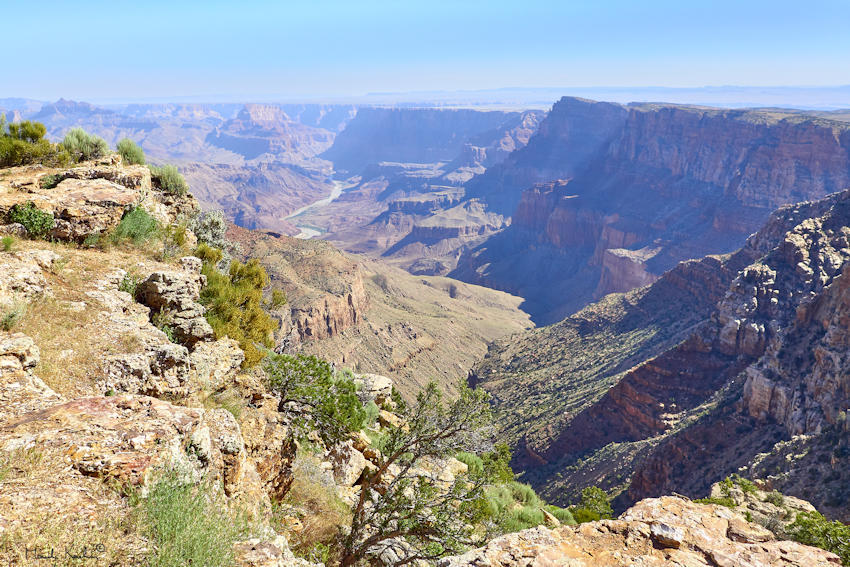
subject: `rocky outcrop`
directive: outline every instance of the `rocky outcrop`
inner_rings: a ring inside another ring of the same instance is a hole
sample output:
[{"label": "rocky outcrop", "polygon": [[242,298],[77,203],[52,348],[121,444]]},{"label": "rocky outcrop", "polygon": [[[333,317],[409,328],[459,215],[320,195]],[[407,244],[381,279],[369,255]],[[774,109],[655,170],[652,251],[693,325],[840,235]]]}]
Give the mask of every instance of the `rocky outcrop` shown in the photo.
[{"label": "rocky outcrop", "polygon": [[29,301],[50,294],[51,290],[44,276],[44,270],[50,270],[54,262],[60,258],[57,253],[47,250],[35,250],[33,251],[15,252],[8,255],[0,266],[0,304],[7,304],[17,299]]},{"label": "rocky outcrop", "polygon": [[[88,162],[68,170],[48,169],[40,165],[11,168],[0,182],[0,216],[5,218],[13,207],[31,202],[40,210],[54,216],[54,226],[49,233],[49,237],[65,241],[83,242],[86,238],[106,234],[119,223],[125,212],[134,207],[142,206],[163,224],[174,222],[178,216],[186,216],[197,210],[198,204],[191,195],[183,197],[173,196],[151,186],[150,170],[144,166],[122,166],[118,155],[111,155],[95,162]],[[50,179],[53,183],[45,184]]]},{"label": "rocky outcrop", "polygon": [[169,326],[178,342],[191,348],[201,341],[209,341],[214,339],[213,329],[204,317],[205,308],[198,303],[201,288],[206,284],[206,277],[201,274],[201,261],[194,257],[187,257],[180,260],[184,270],[154,272],[136,287],[136,299],[151,309],[153,313],[159,314],[164,323]]},{"label": "rocky outcrop", "polygon": [[[778,206],[813,199],[850,187],[850,129],[847,124],[794,113],[782,114],[753,111],[646,105],[618,106],[566,98],[557,103],[527,146],[467,185],[467,195],[484,200],[504,214],[513,214],[511,226],[460,257],[454,277],[514,292],[526,297],[537,322],[552,323],[610,292],[625,291],[652,281],[681,260],[734,251],[767,220],[769,213]],[[507,200],[510,210],[498,207]]]},{"label": "rocky outcrop", "polygon": [[835,554],[794,542],[777,540],[771,532],[759,525],[750,523],[741,515],[721,506],[697,504],[677,497],[663,497],[641,501],[618,518],[553,529],[539,527],[499,537],[481,548],[457,557],[439,560],[439,567],[475,566],[480,567],[525,567],[549,565],[592,566],[615,566],[712,565],[724,567],[758,567],[763,565],[814,566],[840,566],[840,559]]}]

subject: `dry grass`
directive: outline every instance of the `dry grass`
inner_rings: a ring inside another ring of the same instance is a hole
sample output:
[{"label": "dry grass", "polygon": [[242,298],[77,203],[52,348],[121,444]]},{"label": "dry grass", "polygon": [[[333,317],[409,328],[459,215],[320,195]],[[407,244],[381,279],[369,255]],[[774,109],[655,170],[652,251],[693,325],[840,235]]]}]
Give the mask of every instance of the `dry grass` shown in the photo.
[{"label": "dry grass", "polygon": [[62,244],[32,241],[21,241],[22,250],[48,248],[62,257],[44,274],[53,294],[31,302],[15,329],[30,336],[40,348],[41,358],[35,372],[45,383],[59,393],[68,397],[76,397],[93,394],[96,381],[101,377],[103,357],[120,352],[134,352],[141,346],[140,338],[132,334],[123,336],[116,341],[104,333],[101,317],[105,307],[85,293],[94,289],[96,283],[118,268],[130,270],[142,263],[151,270],[166,266],[152,260],[149,253],[131,248],[116,248],[104,250],[84,249]]},{"label": "dry grass", "polygon": [[[324,560],[323,551],[334,547],[342,527],[350,524],[350,509],[337,496],[335,486],[324,476],[317,457],[307,454],[299,454],[293,466],[293,484],[284,502],[276,506],[272,525],[280,531],[289,531],[287,536],[294,551],[301,556]],[[290,530],[283,517],[295,514],[300,518],[301,530]]]},{"label": "dry grass", "polygon": [[61,517],[51,513],[40,514],[31,518],[26,527],[18,527],[0,535],[0,564],[5,565],[96,566],[141,566],[147,564],[146,542],[138,532],[135,518],[131,510],[127,509],[122,513],[104,514],[92,520],[70,517]]},{"label": "dry grass", "polygon": [[203,397],[203,406],[208,409],[224,409],[233,415],[238,422],[246,405],[246,401],[236,389],[228,388],[220,392],[206,393]]},{"label": "dry grass", "polygon": [[[80,476],[72,471],[73,479],[65,476],[69,472],[62,453],[43,446],[36,445],[0,452],[0,505],[6,529],[0,535],[0,565],[55,565],[59,566],[102,565],[143,566],[146,544],[141,535],[135,514],[123,497],[98,479]],[[52,555],[52,559],[40,559],[36,556]],[[86,559],[71,557],[85,555]]]}]

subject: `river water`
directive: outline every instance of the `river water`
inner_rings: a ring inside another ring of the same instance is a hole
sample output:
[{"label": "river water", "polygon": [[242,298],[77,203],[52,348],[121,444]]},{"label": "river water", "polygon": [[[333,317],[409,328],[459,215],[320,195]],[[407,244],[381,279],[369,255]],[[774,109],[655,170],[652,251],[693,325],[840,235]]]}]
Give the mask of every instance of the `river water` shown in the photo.
[{"label": "river water", "polygon": [[313,226],[305,224],[299,224],[297,217],[298,217],[309,211],[314,211],[328,205],[340,196],[344,190],[349,186],[345,182],[334,180],[332,190],[329,196],[323,199],[316,201],[293,212],[284,219],[293,221],[293,224],[301,231],[294,237],[302,239],[309,239],[321,235],[322,231]]}]

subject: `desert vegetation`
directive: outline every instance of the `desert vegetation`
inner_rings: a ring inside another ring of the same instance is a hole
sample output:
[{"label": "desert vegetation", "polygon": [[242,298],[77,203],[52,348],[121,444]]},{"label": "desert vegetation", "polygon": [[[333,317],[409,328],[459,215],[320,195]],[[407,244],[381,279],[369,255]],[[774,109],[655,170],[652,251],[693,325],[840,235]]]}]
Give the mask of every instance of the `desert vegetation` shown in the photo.
[{"label": "desert vegetation", "polygon": [[201,303],[207,308],[206,317],[212,326],[217,337],[227,336],[238,341],[245,354],[244,366],[248,367],[256,365],[264,356],[263,348],[270,348],[272,344],[272,334],[277,328],[277,324],[263,308],[263,291],[271,283],[264,268],[255,260],[249,260],[245,263],[233,260],[223,272],[218,266],[222,259],[222,251],[202,243],[197,249],[195,253],[203,262],[202,274],[207,277],[207,285],[201,290]]},{"label": "desert vegetation", "polygon": [[150,166],[152,180],[155,185],[167,193],[176,196],[184,196],[189,192],[189,188],[184,178],[177,169],[176,166],[168,164],[160,167]]},{"label": "desert vegetation", "polygon": [[141,147],[132,140],[128,138],[124,138],[117,143],[116,149],[125,164],[130,165],[145,165],[145,157],[144,152]]},{"label": "desert vegetation", "polygon": [[110,151],[109,146],[105,140],[80,128],[73,128],[68,132],[59,145],[66,152],[70,155],[73,161],[78,162],[101,158],[107,155]]}]

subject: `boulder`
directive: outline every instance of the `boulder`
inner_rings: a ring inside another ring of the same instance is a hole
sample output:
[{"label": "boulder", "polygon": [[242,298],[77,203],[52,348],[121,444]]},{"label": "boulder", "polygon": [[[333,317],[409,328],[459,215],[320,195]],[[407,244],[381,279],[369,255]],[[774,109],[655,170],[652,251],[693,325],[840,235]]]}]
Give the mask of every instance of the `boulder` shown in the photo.
[{"label": "boulder", "polygon": [[76,399],[22,415],[5,423],[0,431],[0,448],[7,449],[25,438],[27,445],[36,446],[46,454],[64,455],[71,468],[84,475],[113,480],[145,490],[159,470],[176,470],[188,481],[196,482],[204,478],[223,481],[230,492],[260,492],[246,485],[250,479],[241,469],[245,459],[228,458],[243,452],[238,424],[225,412],[182,407],[148,396],[120,395]]},{"label": "boulder", "polygon": [[0,304],[6,304],[15,299],[30,301],[42,296],[51,294],[51,289],[45,277],[44,270],[48,270],[52,267],[54,262],[60,258],[58,254],[48,250],[32,250],[0,255]]},{"label": "boulder", "polygon": [[356,483],[367,466],[368,462],[364,455],[353,447],[352,441],[348,440],[335,446],[328,452],[327,459],[332,465],[334,480],[339,485],[345,487],[351,487]]},{"label": "boulder", "polygon": [[239,347],[238,342],[226,337],[212,342],[197,342],[194,349],[189,356],[189,360],[195,379],[199,385],[213,391],[221,389],[232,376],[240,367],[245,358],[244,353]]},{"label": "boulder", "polygon": [[205,283],[205,277],[199,273],[187,270],[164,270],[155,272],[137,286],[136,299],[154,312],[163,314],[165,321],[173,330],[177,341],[191,348],[200,341],[209,341],[214,339],[214,331],[204,317],[205,308],[197,302],[200,295],[200,290]]},{"label": "boulder", "polygon": [[757,525],[748,523],[742,516],[723,506],[698,504],[678,497],[663,497],[640,501],[616,520],[606,520],[552,529],[543,526],[495,538],[483,547],[458,556],[441,560],[436,564],[441,567],[488,566],[525,567],[555,565],[568,565],[572,567],[622,567],[638,565],[645,567],[676,565],[712,565],[728,567],[758,567],[769,565],[808,567],[841,565],[839,557],[829,552],[790,541],[778,541],[771,533]]},{"label": "boulder", "polygon": [[235,567],[308,567],[318,565],[294,556],[289,547],[285,537],[281,535],[268,539],[253,538],[234,544]]},{"label": "boulder", "polygon": [[393,384],[391,379],[381,375],[380,374],[356,374],[354,378],[354,382],[358,387],[357,395],[361,402],[366,403],[372,401],[379,405],[391,399]]}]

